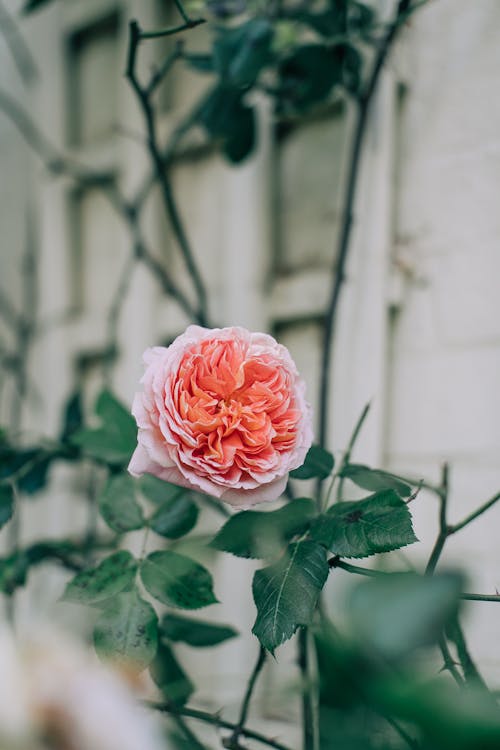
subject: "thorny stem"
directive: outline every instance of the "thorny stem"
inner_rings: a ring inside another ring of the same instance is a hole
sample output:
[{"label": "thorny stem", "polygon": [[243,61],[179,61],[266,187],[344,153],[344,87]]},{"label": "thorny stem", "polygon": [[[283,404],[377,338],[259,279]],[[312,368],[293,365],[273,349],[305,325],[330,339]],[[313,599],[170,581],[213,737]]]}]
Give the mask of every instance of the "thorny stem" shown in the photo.
[{"label": "thorny stem", "polygon": [[[170,703],[158,703],[146,701],[144,705],[155,710],[173,715],[182,716],[195,719],[219,728],[229,729],[233,731],[237,728],[237,724],[222,719],[219,715],[185,706],[181,706]],[[277,750],[291,750],[287,746],[258,732],[249,729],[245,727],[241,729],[240,735],[253,739]]]},{"label": "thorny stem", "polygon": [[238,750],[240,746],[239,741],[247,720],[250,703],[258,678],[265,662],[266,656],[266,650],[260,645],[258,657],[249,679],[241,708],[239,720],[230,738],[225,741],[224,745],[231,750]]},{"label": "thorny stem", "polygon": [[336,254],[332,286],[324,321],[319,390],[319,401],[321,405],[319,423],[318,442],[324,448],[327,440],[330,397],[332,387],[330,371],[338,304],[343,283],[345,279],[345,271],[350,245],[353,220],[353,215],[359,175],[362,149],[367,129],[368,117],[372,101],[382,69],[399,30],[411,6],[411,0],[399,0],[398,7],[394,18],[377,51],[366,87],[357,100],[357,115],[349,163],[344,206]]},{"label": "thorny stem", "polygon": [[143,114],[147,132],[149,152],[162,193],[165,208],[176,240],[185,264],[196,291],[198,303],[198,308],[196,312],[196,321],[202,325],[207,325],[207,297],[206,290],[194,258],[180,215],[173,193],[165,161],[162,155],[158,141],[155,117],[150,95],[149,86],[143,86],[138,79],[136,68],[138,47],[142,37],[142,32],[137,22],[132,20],[129,27],[130,31],[129,49],[126,75],[135,93]]}]

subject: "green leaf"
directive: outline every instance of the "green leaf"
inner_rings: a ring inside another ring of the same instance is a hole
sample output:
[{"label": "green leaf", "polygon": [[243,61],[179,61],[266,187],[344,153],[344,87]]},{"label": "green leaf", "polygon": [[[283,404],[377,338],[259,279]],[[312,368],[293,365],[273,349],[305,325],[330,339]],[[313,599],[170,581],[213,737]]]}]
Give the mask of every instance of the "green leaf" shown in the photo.
[{"label": "green leaf", "polygon": [[413,531],[411,515],[406,504],[399,497],[394,490],[383,490],[363,500],[337,503],[314,522],[311,531],[311,537],[341,557],[364,557],[383,552],[394,550],[418,541]]},{"label": "green leaf", "polygon": [[13,594],[17,588],[25,585],[29,569],[29,559],[23,551],[18,551],[9,556],[0,559],[0,591],[9,596]]},{"label": "green leaf", "polygon": [[181,492],[180,494],[167,500],[154,514],[150,520],[150,527],[158,534],[170,539],[176,539],[185,535],[194,527],[197,521],[199,510],[188,492]]},{"label": "green leaf", "polygon": [[208,133],[213,139],[221,142],[223,152],[231,162],[238,163],[248,156],[253,149],[256,135],[255,116],[253,109],[245,104],[240,90],[226,86],[219,85],[210,91],[200,109],[199,120]]},{"label": "green leaf", "polygon": [[95,411],[101,422],[101,426],[94,429],[88,428],[77,430],[71,437],[71,442],[78,446],[88,455],[98,460],[113,464],[122,464],[128,462],[137,444],[137,427],[134,419],[127,409],[108,391],[104,390],[99,396],[96,403]]},{"label": "green leaf", "polygon": [[143,528],[145,521],[142,510],[136,499],[134,482],[132,478],[126,475],[118,475],[108,480],[98,501],[100,513],[110,528],[119,533],[124,533]]},{"label": "green leaf", "polygon": [[212,541],[211,546],[219,550],[229,552],[239,557],[252,558],[271,558],[281,553],[288,542],[292,537],[307,530],[315,514],[315,505],[313,500],[306,498],[300,498],[292,501],[280,509],[268,512],[256,511],[244,511],[230,517]]},{"label": "green leaf", "polygon": [[141,598],[136,589],[127,592],[121,593],[111,600],[102,612],[94,628],[94,644],[99,657],[104,660],[109,659],[135,671],[141,671],[151,663],[155,656],[157,648],[157,616],[152,606]]},{"label": "green leaf", "polygon": [[168,605],[185,609],[197,609],[211,604],[217,601],[213,592],[213,584],[211,575],[204,567],[190,558],[170,551],[158,551],[150,554],[143,562],[140,569],[142,581],[147,591],[156,599]]},{"label": "green leaf", "polygon": [[304,480],[313,478],[326,479],[331,473],[334,466],[334,459],[331,453],[316,445],[313,445],[306,454],[304,464],[300,467],[290,472],[290,477],[296,479],[302,479]]},{"label": "green leaf", "polygon": [[333,87],[342,82],[342,64],[336,57],[331,48],[321,44],[306,44],[296,49],[282,62],[280,70],[282,95],[293,107],[302,110],[326,98]]},{"label": "green leaf", "polygon": [[29,0],[25,4],[22,10],[23,14],[28,14],[32,12],[40,9],[44,6],[53,0]]},{"label": "green leaf", "polygon": [[274,32],[271,22],[264,18],[254,18],[237,27],[220,29],[214,44],[214,59],[216,67],[222,79],[237,87],[248,88],[254,84],[263,68],[271,59],[270,50]]},{"label": "green leaf", "polygon": [[123,550],[109,556],[97,566],[77,574],[66,586],[62,600],[72,602],[91,605],[107,600],[126,589],[133,583],[137,569],[137,562],[128,551]]},{"label": "green leaf", "polygon": [[256,572],[253,581],[253,595],[257,610],[257,617],[252,631],[263,646],[271,652],[278,646],[291,637],[299,625],[310,625],[318,597],[328,577],[328,566],[324,550],[321,546],[312,541],[302,541],[290,545],[288,552],[279,562]]},{"label": "green leaf", "polygon": [[14,495],[12,487],[9,485],[2,485],[0,488],[0,528],[4,526],[12,517],[14,508]]},{"label": "green leaf", "polygon": [[434,644],[442,634],[445,626],[456,615],[463,582],[462,576],[450,573],[422,576],[412,573],[394,573],[381,576],[361,583],[351,592],[348,604],[349,624],[350,631],[367,649],[374,649],[389,658],[400,658],[420,647]]},{"label": "green leaf", "polygon": [[148,500],[157,505],[161,505],[165,502],[175,498],[187,491],[183,488],[164,481],[150,474],[145,474],[137,480],[138,485],[142,493]]},{"label": "green leaf", "polygon": [[76,431],[82,427],[83,423],[83,412],[82,395],[80,391],[77,391],[68,398],[64,408],[63,421],[61,432],[61,442],[67,442]]},{"label": "green leaf", "polygon": [[393,474],[382,470],[374,469],[364,465],[358,464],[349,464],[340,472],[340,476],[349,479],[361,488],[373,491],[392,489],[398,493],[401,497],[409,497],[412,492],[412,488],[406,483]]},{"label": "green leaf", "polygon": [[170,613],[165,615],[160,625],[160,631],[161,635],[171,641],[177,642],[180,641],[194,647],[209,647],[217,645],[229,639],[237,636],[238,632],[230,626],[222,625],[185,617]]},{"label": "green leaf", "polygon": [[176,705],[184,705],[194,691],[194,687],[191,681],[182,668],[168,645],[160,642],[155,658],[150,667],[150,673],[153,680],[168,701]]}]

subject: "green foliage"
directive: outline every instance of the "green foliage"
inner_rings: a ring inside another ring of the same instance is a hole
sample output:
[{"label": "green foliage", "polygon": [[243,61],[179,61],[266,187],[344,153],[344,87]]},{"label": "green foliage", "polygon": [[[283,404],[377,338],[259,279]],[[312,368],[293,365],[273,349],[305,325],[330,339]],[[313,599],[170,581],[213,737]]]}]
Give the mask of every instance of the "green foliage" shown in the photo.
[{"label": "green foliage", "polygon": [[313,445],[309,450],[305,458],[304,464],[290,473],[290,478],[300,479],[304,480],[314,478],[325,479],[330,475],[334,467],[334,458],[332,454],[319,446]]},{"label": "green foliage", "polygon": [[197,521],[199,512],[197,505],[193,500],[190,493],[181,490],[181,492],[165,501],[157,510],[151,518],[149,523],[151,528],[158,534],[170,539],[176,539],[181,537],[188,533],[195,525]]},{"label": "green foliage", "polygon": [[307,498],[299,498],[277,510],[268,512],[256,511],[243,511],[231,517],[220,530],[210,544],[217,549],[228,552],[240,557],[251,558],[271,558],[280,554],[291,538],[306,531],[315,515],[315,506],[314,501]]},{"label": "green foliage", "polygon": [[69,541],[63,540],[61,541],[43,541],[37,542],[23,549],[18,549],[10,555],[0,559],[0,591],[7,595],[13,594],[17,588],[25,585],[30,568],[46,562],[58,562],[72,569],[79,568],[82,551],[81,546]]},{"label": "green foliage", "polygon": [[408,497],[412,494],[412,489],[408,484],[392,473],[377,469],[373,469],[367,466],[360,464],[349,464],[340,471],[340,476],[349,479],[361,488],[373,491],[392,489],[402,497]]},{"label": "green foliage", "polygon": [[163,642],[160,641],[155,658],[150,666],[150,673],[155,683],[161,691],[167,700],[175,705],[182,705],[187,701],[194,691],[194,687],[191,681],[179,663],[170,647]]},{"label": "green foliage", "polygon": [[152,606],[141,598],[138,592],[135,588],[130,591],[120,593],[106,604],[94,628],[94,645],[99,656],[104,660],[109,660],[124,665],[128,670],[141,671],[151,663],[155,656],[157,649],[157,616]]},{"label": "green foliage", "polygon": [[272,23],[269,19],[256,17],[237,27],[220,28],[213,44],[213,50],[214,66],[223,83],[239,88],[248,88],[255,83],[261,71],[271,60],[271,47],[274,31]]},{"label": "green foliage", "polygon": [[369,652],[377,652],[390,659],[398,658],[411,654],[418,648],[436,643],[443,632],[444,627],[457,613],[460,592],[463,587],[463,577],[456,574],[444,573],[429,578],[412,573],[393,573],[365,581],[353,588],[348,605],[348,611],[352,632]]},{"label": "green foliage", "polygon": [[166,502],[177,497],[187,491],[178,486],[164,481],[150,474],[145,474],[136,481],[142,494],[150,501],[156,505],[161,505]]},{"label": "green foliage", "polygon": [[314,522],[311,532],[312,538],[339,556],[360,558],[397,549],[417,541],[413,529],[411,516],[407,506],[394,490],[382,490],[363,500],[338,503],[330,507],[328,511]]},{"label": "green foliage", "polygon": [[134,480],[129,476],[124,474],[111,477],[107,482],[98,500],[100,513],[110,528],[119,533],[124,533],[142,528],[145,523],[143,512],[136,498]]},{"label": "green foliage", "polygon": [[169,613],[161,620],[160,629],[161,636],[171,641],[177,642],[179,641],[194,647],[211,647],[219,644],[238,635],[237,631],[232,627],[180,616],[175,614]]},{"label": "green foliage", "polygon": [[217,601],[213,592],[213,584],[211,575],[203,566],[188,557],[169,551],[158,551],[150,554],[141,564],[140,573],[142,581],[149,594],[159,601],[170,606],[186,609],[197,609],[211,604]]},{"label": "green foliage", "polygon": [[99,603],[111,598],[133,584],[137,570],[137,562],[128,551],[123,550],[110,555],[97,566],[86,570],[78,574],[67,584],[62,599],[66,601],[90,605]]},{"label": "green foliage", "polygon": [[95,407],[95,413],[100,422],[100,426],[95,428],[82,428],[75,431],[71,437],[71,442],[81,448],[84,453],[96,460],[105,462],[114,465],[121,465],[128,462],[137,444],[137,430],[135,421],[128,409],[121,404],[112,393],[104,389],[98,397]]},{"label": "green foliage", "polygon": [[243,95],[240,89],[220,84],[214,87],[206,97],[199,111],[199,121],[212,139],[220,142],[224,154],[231,162],[238,163],[247,157],[255,146],[256,130],[255,116],[254,109],[243,102]]},{"label": "green foliage", "polygon": [[313,541],[302,541],[290,545],[286,555],[278,562],[255,573],[253,581],[253,595],[257,610],[257,616],[252,632],[256,635],[263,647],[273,653],[276,648],[293,635],[299,625],[310,625],[318,598],[328,576],[328,565],[326,561],[324,549]]},{"label": "green foliage", "polygon": [[23,13],[28,14],[40,9],[41,9],[54,0],[28,0],[23,7]]},{"label": "green foliage", "polygon": [[9,521],[13,514],[14,506],[14,495],[12,487],[9,485],[0,485],[0,528],[4,526]]}]

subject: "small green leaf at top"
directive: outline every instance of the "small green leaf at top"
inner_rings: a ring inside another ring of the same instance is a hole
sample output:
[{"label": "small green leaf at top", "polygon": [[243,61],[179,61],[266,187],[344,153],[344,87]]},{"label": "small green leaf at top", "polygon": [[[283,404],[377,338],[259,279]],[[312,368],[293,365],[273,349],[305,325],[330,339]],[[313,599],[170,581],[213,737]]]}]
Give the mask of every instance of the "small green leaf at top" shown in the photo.
[{"label": "small green leaf at top", "polygon": [[137,569],[137,561],[128,551],[123,550],[110,555],[97,566],[83,571],[75,576],[67,585],[62,597],[62,601],[91,605],[99,603],[109,599],[132,585]]},{"label": "small green leaf at top", "polygon": [[278,510],[266,512],[262,511],[243,511],[231,517],[224,525],[212,541],[211,546],[219,550],[228,552],[240,557],[265,559],[275,557],[281,553],[288,542],[295,535],[304,533],[309,527],[316,513],[314,501],[308,498],[299,498],[292,501]]},{"label": "small green leaf at top", "polygon": [[99,396],[96,403],[95,412],[101,424],[98,428],[85,428],[77,430],[71,435],[71,442],[81,448],[84,453],[99,461],[103,461],[112,465],[120,465],[128,462],[137,444],[137,429],[135,421],[130,412],[108,391],[104,390]]},{"label": "small green leaf at top", "polygon": [[99,509],[100,513],[110,528],[119,533],[124,533],[143,528],[145,521],[141,507],[137,501],[135,493],[135,487],[133,479],[127,475],[118,475],[109,479],[105,486],[103,491],[98,500]]},{"label": "small green leaf at top", "polygon": [[290,472],[290,478],[299,479],[305,480],[313,478],[324,479],[330,475],[334,467],[334,458],[332,454],[319,446],[313,445],[309,450],[305,458],[304,464],[300,467]]},{"label": "small green leaf at top", "polygon": [[25,14],[28,14],[40,9],[44,6],[49,4],[53,0],[28,0],[23,7],[21,11]]},{"label": "small green leaf at top", "polygon": [[151,529],[161,536],[171,539],[177,539],[188,533],[195,525],[198,519],[199,509],[189,493],[184,491],[164,502],[152,516],[149,523]]},{"label": "small green leaf at top", "polygon": [[237,636],[238,632],[232,627],[181,616],[169,612],[162,620],[160,626],[160,635],[170,641],[178,642],[182,642],[194,647],[209,647],[217,645],[227,640]]},{"label": "small green leaf at top", "polygon": [[291,544],[283,558],[275,564],[257,571],[253,580],[253,595],[257,610],[257,617],[252,630],[264,648],[273,653],[276,648],[293,635],[299,626],[310,624],[321,591],[328,577],[328,566],[324,548],[315,542],[306,540]]},{"label": "small green leaf at top", "polygon": [[382,490],[363,500],[338,503],[330,507],[328,511],[314,522],[311,529],[312,538],[339,556],[359,558],[397,549],[418,541],[413,530],[411,515],[407,505],[394,490]]},{"label": "small green leaf at top", "polygon": [[412,489],[407,483],[392,473],[377,469],[373,469],[367,466],[360,464],[349,464],[344,467],[340,473],[341,477],[349,479],[359,487],[372,491],[392,489],[402,497],[409,497],[412,493]]},{"label": "small green leaf at top", "polygon": [[152,606],[141,598],[135,587],[130,591],[120,593],[110,601],[102,611],[94,629],[94,643],[97,653],[101,659],[112,661],[138,673],[150,665],[156,654],[158,642],[157,625],[157,616]]},{"label": "small green leaf at top", "polygon": [[191,681],[177,660],[172,650],[167,644],[160,642],[158,648],[155,658],[150,666],[150,673],[153,680],[168,701],[176,705],[181,706],[187,701],[194,691],[194,687]]},{"label": "small green leaf at top", "polygon": [[4,526],[12,517],[14,508],[14,495],[12,487],[9,485],[0,485],[0,528]]},{"label": "small green leaf at top", "polygon": [[374,649],[388,658],[397,659],[410,654],[416,649],[436,643],[442,634],[445,627],[456,615],[463,584],[462,576],[447,572],[425,577],[414,573],[391,573],[364,582],[356,586],[350,593],[348,604],[349,629],[368,648]]},{"label": "small green leaf at top", "polygon": [[186,556],[169,551],[157,551],[148,555],[141,565],[140,573],[143,584],[149,594],[159,601],[170,606],[186,609],[197,609],[217,602],[213,589],[213,582],[210,573],[200,564]]}]

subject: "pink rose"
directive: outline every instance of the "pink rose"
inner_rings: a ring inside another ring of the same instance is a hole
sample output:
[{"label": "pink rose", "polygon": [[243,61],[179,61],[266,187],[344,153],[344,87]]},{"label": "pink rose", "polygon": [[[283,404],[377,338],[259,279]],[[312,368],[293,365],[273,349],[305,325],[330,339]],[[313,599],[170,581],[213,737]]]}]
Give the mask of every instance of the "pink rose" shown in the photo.
[{"label": "pink rose", "polygon": [[311,409],[305,398],[305,386],[287,349],[265,333],[252,333],[241,327],[214,329],[191,326],[167,348],[157,347],[147,350],[144,355],[146,370],[142,380],[144,391],[136,394],[132,410],[138,425],[138,445],[127,468],[132,475],[152,474],[166,481],[215,496],[232,505],[242,508],[276,499],[285,489],[288,472],[302,465],[312,441]]}]

